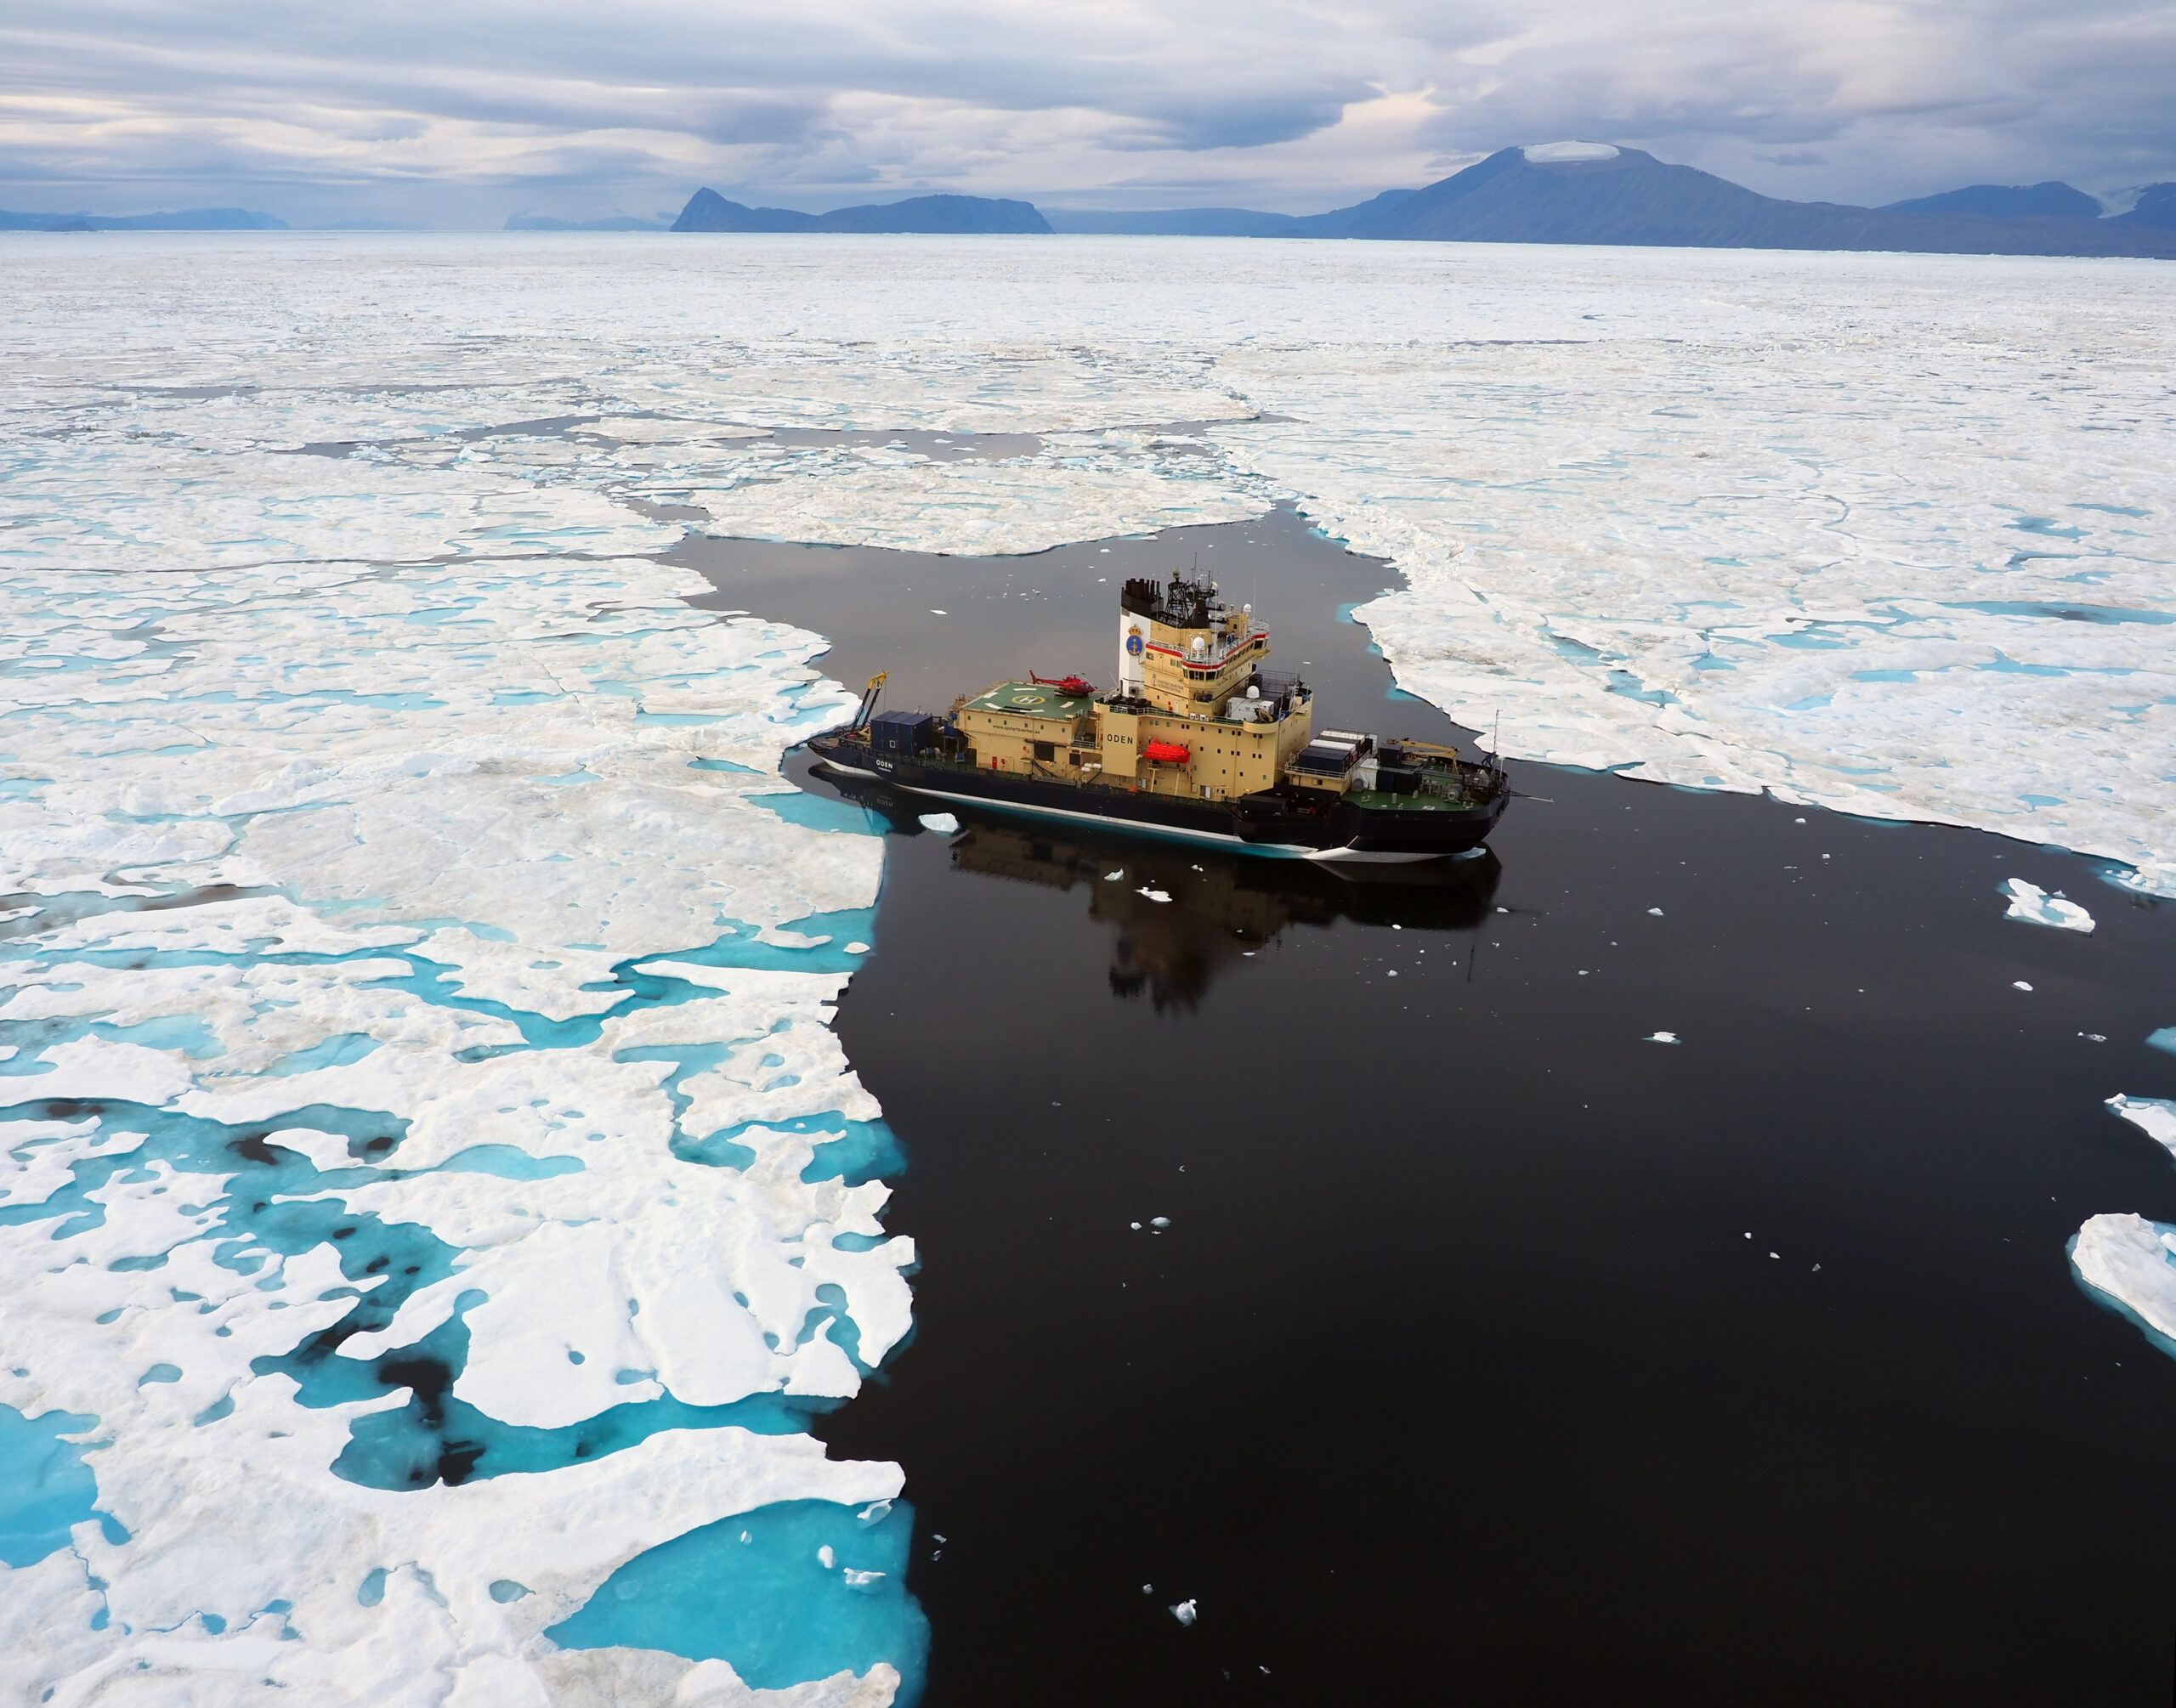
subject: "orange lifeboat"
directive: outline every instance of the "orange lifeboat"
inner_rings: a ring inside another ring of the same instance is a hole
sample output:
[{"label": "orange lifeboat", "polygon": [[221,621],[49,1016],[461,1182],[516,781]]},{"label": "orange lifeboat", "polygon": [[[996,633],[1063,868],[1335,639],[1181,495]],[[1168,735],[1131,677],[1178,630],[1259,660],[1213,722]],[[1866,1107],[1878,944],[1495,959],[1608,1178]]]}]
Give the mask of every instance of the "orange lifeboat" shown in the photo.
[{"label": "orange lifeboat", "polygon": [[1152,739],[1142,749],[1142,757],[1153,762],[1185,765],[1191,759],[1188,747]]}]

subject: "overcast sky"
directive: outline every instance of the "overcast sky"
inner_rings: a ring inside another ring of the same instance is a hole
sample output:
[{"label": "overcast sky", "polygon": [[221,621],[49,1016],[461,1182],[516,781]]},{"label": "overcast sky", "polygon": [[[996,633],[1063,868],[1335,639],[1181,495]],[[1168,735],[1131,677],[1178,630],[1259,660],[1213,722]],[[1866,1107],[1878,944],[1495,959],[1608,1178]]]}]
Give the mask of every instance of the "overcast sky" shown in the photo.
[{"label": "overcast sky", "polygon": [[1437,178],[1501,146],[1578,137],[1635,145],[1790,198],[1877,202],[1966,184],[2063,178],[2096,193],[2176,177],[2176,4],[2122,0],[1436,0],[1005,4],[983,0],[810,0],[794,4],[380,0],[326,7],[290,0],[0,0],[0,208],[111,212],[217,204],[257,207],[303,225],[377,219],[437,226],[497,225],[513,212],[580,218],[674,212],[694,188],[813,210],[941,189],[1075,206],[1245,206],[1307,212]]}]

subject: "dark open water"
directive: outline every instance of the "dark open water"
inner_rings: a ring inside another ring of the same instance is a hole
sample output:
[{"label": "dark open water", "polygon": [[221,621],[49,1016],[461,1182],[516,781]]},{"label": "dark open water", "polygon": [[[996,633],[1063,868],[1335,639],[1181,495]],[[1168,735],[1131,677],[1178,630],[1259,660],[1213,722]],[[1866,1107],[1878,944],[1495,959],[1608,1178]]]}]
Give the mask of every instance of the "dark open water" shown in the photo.
[{"label": "dark open water", "polygon": [[[900,1460],[921,1523],[911,1584],[934,1625],[928,1705],[1346,1701],[2167,1704],[2176,1651],[2176,1366],[2073,1281],[2065,1241],[2095,1211],[2176,1219],[2176,1173],[2160,1148],[2100,1106],[2111,1093],[2176,1095],[2176,1062],[2141,1041],[2176,1018],[2176,917],[2098,882],[2091,862],[1967,831],[1901,826],[1517,765],[1522,789],[1487,860],[1387,884],[993,818],[889,838],[875,945],[841,1011],[842,1040],[910,1156],[887,1221],[920,1242],[916,1338],[865,1394],[820,1426],[835,1454]],[[1109,676],[1118,580],[1199,561],[1265,610],[1283,668],[1304,660],[1325,723],[1440,738],[1446,721],[1404,698],[1340,609],[1388,585],[1388,572],[1278,517],[996,561],[691,540],[717,600],[833,636],[828,669],[851,684],[888,667],[893,705],[931,706],[1027,669]],[[2014,874],[2083,901],[2100,923],[2091,938],[2004,921],[1997,883]]]}]

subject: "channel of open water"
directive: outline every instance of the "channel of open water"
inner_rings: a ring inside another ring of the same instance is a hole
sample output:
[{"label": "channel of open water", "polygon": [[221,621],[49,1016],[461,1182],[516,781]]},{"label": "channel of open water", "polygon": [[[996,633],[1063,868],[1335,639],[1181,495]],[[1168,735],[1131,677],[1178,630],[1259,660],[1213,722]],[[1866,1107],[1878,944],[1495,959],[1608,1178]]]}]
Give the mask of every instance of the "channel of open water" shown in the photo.
[{"label": "channel of open water", "polygon": [[[1485,860],[1356,877],[962,810],[956,836],[871,807],[888,846],[874,944],[841,1010],[841,1036],[910,1157],[887,1222],[919,1242],[915,1335],[860,1398],[819,1424],[834,1454],[899,1460],[918,1518],[910,1584],[933,1622],[926,1704],[1398,1700],[2165,1704],[2171,1696],[2176,1564],[2165,1538],[2176,1486],[2176,1365],[2072,1279],[2065,1243],[2097,1211],[2176,1220],[2176,1173],[2160,1148],[2101,1106],[2110,1094],[2176,1095],[2176,1061],[2142,1041],[2176,1019],[2176,913],[2100,882],[2096,862],[1998,839],[1515,763],[1516,800]],[[1349,612],[1395,579],[1282,512],[1255,521],[983,560],[691,538],[677,555],[714,582],[713,602],[821,631],[841,680],[890,671],[887,704],[938,709],[1003,676],[1113,671],[1119,582],[1198,564],[1266,618],[1280,667],[1307,676],[1323,724],[1446,740],[1462,734],[1392,683]],[[2100,921],[2090,938],[2003,920],[2007,876],[2067,891]],[[855,811],[801,760],[796,779]]]}]

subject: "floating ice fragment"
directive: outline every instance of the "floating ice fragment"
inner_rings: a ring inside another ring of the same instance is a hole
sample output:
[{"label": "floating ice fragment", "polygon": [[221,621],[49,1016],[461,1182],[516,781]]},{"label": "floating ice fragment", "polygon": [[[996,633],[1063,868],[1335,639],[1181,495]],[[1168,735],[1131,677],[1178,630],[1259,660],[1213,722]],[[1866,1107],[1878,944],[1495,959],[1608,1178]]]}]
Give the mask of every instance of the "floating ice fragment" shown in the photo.
[{"label": "floating ice fragment", "polygon": [[1138,1221],[1130,1222],[1130,1228],[1133,1230],[1141,1230],[1143,1224]]},{"label": "floating ice fragment", "polygon": [[1646,911],[1651,916],[1663,917],[1663,910],[1658,907],[1652,907]]},{"label": "floating ice fragment", "polygon": [[864,1507],[856,1514],[858,1521],[865,1524],[881,1523],[892,1510],[892,1502],[888,1498],[877,1501]]},{"label": "floating ice fragment", "polygon": [[2176,1026],[2159,1029],[2149,1035],[2145,1040],[2148,1047],[2172,1054],[2176,1054]]},{"label": "floating ice fragment", "polygon": [[834,1569],[836,1563],[836,1553],[831,1545],[826,1543],[818,1549],[818,1558],[824,1569],[828,1570]]},{"label": "floating ice fragment", "polygon": [[2176,1101],[2158,1099],[2136,1098],[2120,1094],[2105,1100],[2105,1107],[2139,1128],[2176,1157]]},{"label": "floating ice fragment", "polygon": [[2097,1043],[2105,1043],[2108,1041],[2106,1035],[2095,1032],[2081,1032],[2077,1035],[2088,1041]]},{"label": "floating ice fragment", "polygon": [[866,954],[870,952],[870,946],[867,943],[856,941],[848,942],[844,948],[844,953],[854,955]]},{"label": "floating ice fragment", "polygon": [[1779,1259],[1779,1254],[1771,1251],[1769,1254],[1771,1259]]},{"label": "floating ice fragment", "polygon": [[1794,818],[1794,822],[1801,824],[1807,823],[1807,820],[1803,817],[1799,817]]},{"label": "floating ice fragment", "polygon": [[2082,1226],[2071,1246],[2071,1262],[2082,1281],[2118,1304],[2126,1312],[2163,1339],[2176,1339],[2176,1266],[2168,1238],[2176,1230],[2130,1213],[2094,1215]]},{"label": "floating ice fragment", "polygon": [[1136,893],[1156,903],[1168,903],[1172,898],[1169,893],[1159,889],[1142,887],[1137,890]]},{"label": "floating ice fragment", "polygon": [[1170,1224],[1170,1218],[1164,1216],[1157,1216],[1151,1219],[1150,1226],[1159,1230],[1167,1229]]},{"label": "floating ice fragment", "polygon": [[1172,1607],[1170,1610],[1182,1626],[1191,1626],[1197,1621],[1197,1605],[1194,1599],[1189,1598]]},{"label": "floating ice fragment", "polygon": [[940,616],[949,616],[949,612],[945,610],[932,608],[930,614]]},{"label": "floating ice fragment", "polygon": [[1386,976],[1394,978],[1399,976],[1397,970],[1386,970]]},{"label": "floating ice fragment", "polygon": [[2052,896],[2034,884],[2013,877],[2000,886],[2000,892],[2009,898],[2008,919],[2090,934],[2095,930],[2095,921],[2082,906],[2059,896]]},{"label": "floating ice fragment", "polygon": [[1153,1584],[1144,1583],[1142,1586],[1142,1592],[1145,1595],[1151,1595],[1154,1592]]},{"label": "floating ice fragment", "polygon": [[2033,991],[2033,986],[2028,981],[2020,980],[2013,981],[2013,987],[2022,992],[2030,993]]},{"label": "floating ice fragment", "polygon": [[846,1586],[849,1590],[865,1591],[870,1589],[887,1575],[883,1571],[848,1567],[842,1570],[842,1576]]},{"label": "floating ice fragment", "polygon": [[1674,1045],[1681,1042],[1677,1035],[1669,1031],[1658,1031],[1641,1040]]},{"label": "floating ice fragment", "polygon": [[1121,869],[1104,874],[1104,881],[1122,881],[1125,876],[1125,870]]},{"label": "floating ice fragment", "polygon": [[918,822],[926,829],[939,834],[951,834],[959,831],[961,824],[955,816],[949,812],[938,812],[920,816]]}]

